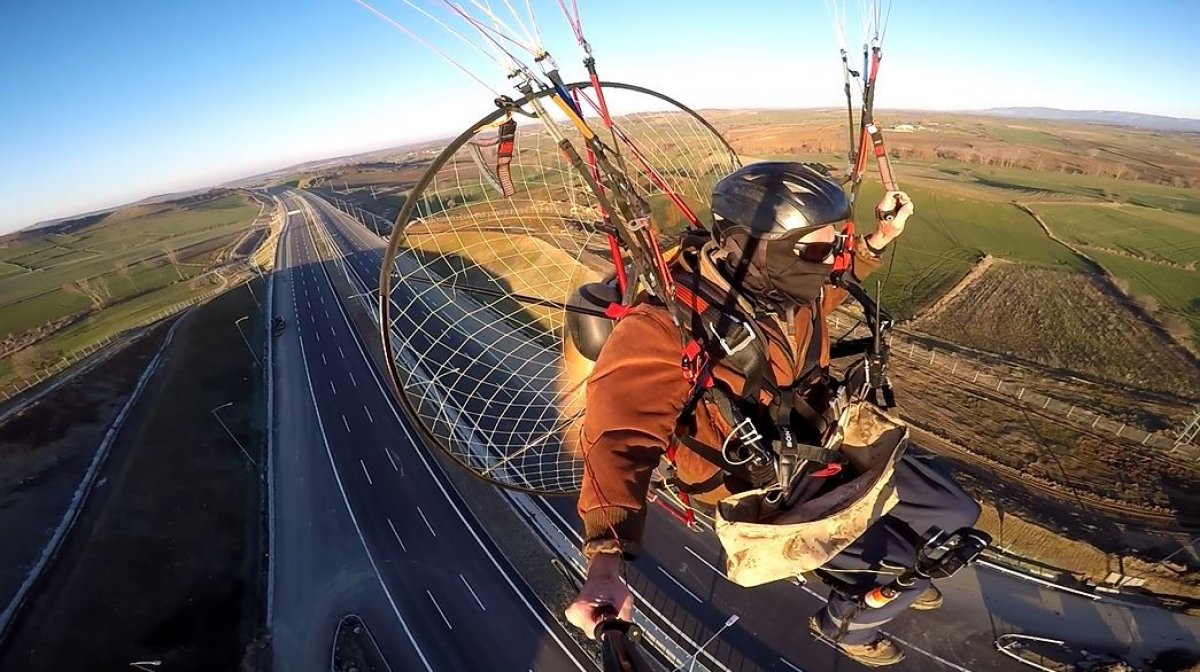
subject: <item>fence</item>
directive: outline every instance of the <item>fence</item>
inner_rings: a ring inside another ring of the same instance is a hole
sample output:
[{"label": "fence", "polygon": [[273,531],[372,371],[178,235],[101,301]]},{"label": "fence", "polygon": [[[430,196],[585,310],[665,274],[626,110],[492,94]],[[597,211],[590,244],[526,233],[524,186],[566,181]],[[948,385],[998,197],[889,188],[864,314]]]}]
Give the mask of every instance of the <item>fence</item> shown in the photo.
[{"label": "fence", "polygon": [[65,354],[56,363],[29,377],[3,384],[0,388],[0,403],[7,401],[51,379],[81,362],[121,338],[122,334],[144,327],[176,314],[196,304],[209,299],[226,290],[223,286],[161,309],[123,329],[121,333],[110,335],[100,342],[90,344],[73,352]]},{"label": "fence", "polygon": [[256,269],[264,269],[269,270],[273,269],[275,258],[275,251],[287,216],[286,209],[282,203],[277,203],[272,220],[268,225],[270,229],[268,236],[263,240],[255,251],[249,256],[249,264]]},{"label": "fence", "polygon": [[[63,355],[61,359],[50,366],[28,377],[0,384],[0,403],[7,401],[53,378],[103,349],[119,338],[122,334],[113,334],[100,341]],[[271,232],[250,256],[248,261],[251,268],[261,276],[262,269],[271,270],[279,237],[286,217],[286,208],[281,204],[277,204],[270,223]],[[122,333],[141,328],[176,314],[197,303],[207,300],[224,291],[227,287],[221,287],[161,309],[124,329]]]},{"label": "fence", "polygon": [[[911,365],[923,368],[932,368],[996,394],[1002,394],[1034,410],[1055,415],[1077,427],[1094,432],[1107,433],[1116,438],[1159,449],[1170,455],[1177,454],[1200,462],[1200,448],[1191,442],[1180,442],[1176,436],[1153,432],[1105,416],[1089,408],[1061,401],[1037,391],[1031,390],[1027,385],[1009,380],[989,370],[979,362],[896,335],[893,339],[891,354]],[[850,329],[856,321],[834,313],[829,319],[833,329]]]}]

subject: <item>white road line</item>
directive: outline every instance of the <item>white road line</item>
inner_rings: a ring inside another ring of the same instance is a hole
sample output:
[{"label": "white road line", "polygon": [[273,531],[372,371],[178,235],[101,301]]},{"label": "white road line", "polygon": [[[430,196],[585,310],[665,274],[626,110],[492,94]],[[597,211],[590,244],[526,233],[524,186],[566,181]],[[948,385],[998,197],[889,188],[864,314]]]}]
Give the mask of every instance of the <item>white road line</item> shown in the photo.
[{"label": "white road line", "polygon": [[660,572],[678,586],[682,590],[698,602],[703,603],[702,599],[672,576],[666,569],[660,566],[658,568]]},{"label": "white road line", "polygon": [[[700,643],[690,637],[659,610],[647,599],[643,599],[642,594],[631,588],[631,592],[641,609],[652,613],[659,618],[660,625],[668,627],[678,636],[678,640],[682,640],[695,648],[708,659],[707,666],[726,672],[733,672],[730,667],[703,648]],[[546,507],[547,514],[557,518],[559,523],[558,529],[565,530],[564,534],[569,534],[582,543],[583,537],[563,516],[560,512],[547,502],[545,497],[538,497]]]},{"label": "white road line", "polygon": [[345,359],[345,355],[343,350],[342,349],[340,345],[339,348],[339,353],[340,353],[342,358]]},{"label": "white road line", "polygon": [[373,418],[370,413],[369,410],[365,404],[364,406],[364,411],[366,414],[368,418],[369,422],[373,423]]},{"label": "white road line", "polygon": [[336,390],[334,384],[332,380],[330,380],[329,383],[333,394],[336,395]]},{"label": "white road line", "polygon": [[446,616],[429,590],[427,590],[427,595],[438,611],[446,625],[448,629],[453,630],[452,626],[446,617]]},{"label": "white road line", "polygon": [[433,536],[435,537],[437,536],[436,532],[419,506],[415,507]]},{"label": "white road line", "polygon": [[330,330],[334,337],[337,337],[336,330],[331,324],[330,329]]},{"label": "white road line", "polygon": [[890,633],[886,633],[890,637],[901,644],[905,647],[916,651],[923,654],[944,665],[959,672],[972,672],[972,670],[948,660],[938,655],[919,647],[912,643]]},{"label": "white road line", "polygon": [[351,382],[353,386],[357,387],[357,384],[352,372],[348,370],[347,372],[349,376]]},{"label": "white road line", "polygon": [[303,340],[300,339],[301,358],[318,427],[326,453],[332,469],[344,503],[353,523],[363,548],[366,553],[382,589],[394,613],[427,672],[433,672],[433,668],[418,644],[402,615],[389,588],[381,575],[375,560],[363,536],[361,528],[351,505],[340,477],[320,415],[320,407],[317,402],[310,374],[305,356]]},{"label": "white road line", "polygon": [[[572,652],[543,616],[541,607],[535,607],[501,566],[492,552],[484,543],[478,532],[468,521],[462,510],[451,498],[446,486],[439,478],[430,460],[418,449],[415,453],[435,485],[445,498],[461,523],[520,601],[534,618],[540,623],[551,638],[573,662],[576,669],[582,672],[587,669]],[[360,337],[351,325],[350,318],[344,306],[335,300],[338,310],[364,362],[368,363],[368,369],[388,407],[407,440],[414,445],[417,439],[410,430],[397,404],[369,356]],[[732,671],[706,652],[706,657],[727,672]],[[333,287],[332,277],[327,268],[321,267],[329,286]],[[395,610],[395,603],[389,592],[389,600]],[[330,449],[326,442],[327,452],[332,460]],[[349,504],[343,489],[343,499]],[[660,612],[659,616],[663,621],[667,620]],[[691,642],[693,646],[699,646],[698,642]]]},{"label": "white road line", "polygon": [[324,309],[324,313],[327,319],[331,317],[330,316],[327,309]]},{"label": "white road line", "polygon": [[366,466],[364,461],[360,458],[360,465],[368,481],[369,485],[373,485],[373,481]]},{"label": "white road line", "polygon": [[351,431],[346,418],[344,414],[342,414],[343,423],[344,423],[347,433]]},{"label": "white road line", "polygon": [[324,353],[322,351],[321,355],[324,366],[328,364]]},{"label": "white road line", "polygon": [[797,672],[806,672],[802,669],[793,664],[789,661],[781,657],[779,660],[783,663],[788,667]]},{"label": "white road line", "polygon": [[400,546],[402,551],[406,552],[406,547],[404,543],[391,520],[388,517],[387,521],[390,528],[393,534]]},{"label": "white road line", "polygon": [[383,448],[384,452],[392,466],[394,471],[399,471],[396,461],[393,457],[390,450],[386,447]]},{"label": "white road line", "polygon": [[314,334],[318,343],[320,342],[319,332],[313,331]]},{"label": "white road line", "polygon": [[460,573],[460,578],[472,596],[478,604],[482,611],[487,611],[485,606],[465,578],[465,576]]},{"label": "white road line", "polygon": [[689,547],[685,545],[684,549],[694,557],[722,578],[725,578],[725,573],[710,563]]}]

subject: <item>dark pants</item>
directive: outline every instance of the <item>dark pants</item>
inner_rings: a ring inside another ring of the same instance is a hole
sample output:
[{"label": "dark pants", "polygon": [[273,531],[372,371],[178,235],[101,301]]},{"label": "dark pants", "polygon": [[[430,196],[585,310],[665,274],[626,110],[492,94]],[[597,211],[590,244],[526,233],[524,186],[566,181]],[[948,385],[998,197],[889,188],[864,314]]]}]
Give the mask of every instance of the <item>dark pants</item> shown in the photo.
[{"label": "dark pants", "polygon": [[[890,582],[900,569],[914,566],[920,540],[934,527],[951,532],[960,528],[974,525],[980,513],[980,506],[959,487],[947,470],[930,455],[910,454],[904,456],[897,465],[894,477],[900,502],[891,512],[873,525],[854,543],[829,561],[823,569],[862,592]],[[854,602],[833,591],[827,606],[817,615],[823,635],[834,638],[845,620],[850,622],[841,641],[848,644],[867,644],[876,637],[880,627],[908,608],[929,585],[929,580],[923,580],[888,604],[879,609],[864,609],[854,614]]]}]

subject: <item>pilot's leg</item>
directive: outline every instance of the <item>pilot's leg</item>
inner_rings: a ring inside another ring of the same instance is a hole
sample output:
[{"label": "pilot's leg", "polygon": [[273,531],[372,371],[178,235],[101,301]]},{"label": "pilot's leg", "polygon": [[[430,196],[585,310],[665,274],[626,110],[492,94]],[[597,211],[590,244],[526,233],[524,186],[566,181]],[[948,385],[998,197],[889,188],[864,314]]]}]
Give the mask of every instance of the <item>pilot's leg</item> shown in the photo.
[{"label": "pilot's leg", "polygon": [[[862,594],[877,586],[889,583],[900,570],[913,566],[916,560],[916,550],[933,527],[950,532],[973,525],[979,516],[980,507],[953,479],[947,470],[931,456],[908,453],[897,465],[894,477],[900,502],[888,514],[824,567],[827,573],[842,579],[843,584],[850,586],[852,594]],[[867,644],[876,637],[882,625],[901,613],[918,600],[931,583],[924,579],[880,609],[855,609],[856,602],[834,591],[827,607],[818,614],[817,622],[823,635],[832,638],[845,626],[842,642],[849,644]]]}]

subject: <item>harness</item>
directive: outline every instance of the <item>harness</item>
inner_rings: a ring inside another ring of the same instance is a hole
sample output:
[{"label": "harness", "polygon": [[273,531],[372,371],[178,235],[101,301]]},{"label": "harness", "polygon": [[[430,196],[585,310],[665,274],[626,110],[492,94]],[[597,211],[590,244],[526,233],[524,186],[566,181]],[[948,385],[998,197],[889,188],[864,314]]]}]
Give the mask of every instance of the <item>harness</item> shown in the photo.
[{"label": "harness", "polygon": [[[846,460],[839,452],[818,444],[827,436],[831,422],[802,395],[826,379],[819,365],[823,320],[817,307],[813,305],[813,330],[803,362],[789,362],[799,374],[794,381],[778,382],[768,356],[768,338],[776,336],[791,360],[790,343],[780,330],[771,335],[771,322],[760,323],[758,315],[747,315],[739,293],[720,276],[699,271],[698,245],[684,246],[672,267],[676,304],[690,328],[681,351],[681,372],[691,388],[676,422],[674,440],[723,469],[700,484],[682,483],[674,472],[674,450],[668,450],[670,482],[679,492],[688,495],[704,493],[722,485],[726,472],[755,488],[777,487],[781,501],[793,479],[804,471],[814,478],[825,478],[840,473]],[[707,445],[696,440],[696,409],[704,401],[717,410],[730,430],[720,447]],[[740,395],[712,375],[718,364],[735,370],[744,382]],[[797,418],[813,429],[813,442],[802,442],[794,429]]]},{"label": "harness", "polygon": [[[664,256],[673,291],[671,305],[667,306],[656,296],[624,297],[611,282],[584,286],[573,296],[566,326],[581,353],[594,361],[615,322],[621,320],[637,302],[648,301],[668,308],[681,328],[680,373],[690,387],[667,448],[667,480],[688,507],[690,497],[720,488],[727,474],[755,489],[767,489],[781,507],[797,500],[789,495],[814,492],[823,480],[841,473],[848,461],[837,448],[838,420],[851,399],[860,399],[882,386],[885,392],[885,407],[893,406],[886,376],[887,342],[881,335],[891,321],[864,290],[849,281],[845,274],[836,274],[834,280],[862,304],[872,336],[831,346],[832,359],[865,352],[870,355],[851,367],[845,382],[834,381],[819,363],[826,326],[818,305],[812,305],[812,336],[800,362],[792,352],[789,336],[795,323],[790,310],[782,329],[775,318],[759,310],[718,272],[702,250],[709,237],[706,232],[687,233],[679,246]],[[685,483],[677,477],[676,453],[680,444],[721,469],[701,483]],[[698,441],[697,410],[702,402],[715,411],[729,430],[719,446]],[[776,340],[796,375],[792,381],[777,381],[768,354],[770,340]],[[739,393],[713,374],[718,365],[736,373],[744,383]]]}]

